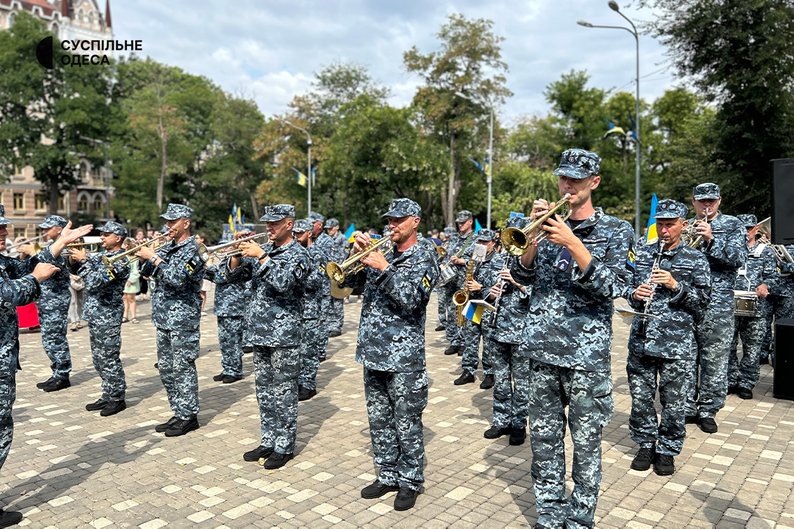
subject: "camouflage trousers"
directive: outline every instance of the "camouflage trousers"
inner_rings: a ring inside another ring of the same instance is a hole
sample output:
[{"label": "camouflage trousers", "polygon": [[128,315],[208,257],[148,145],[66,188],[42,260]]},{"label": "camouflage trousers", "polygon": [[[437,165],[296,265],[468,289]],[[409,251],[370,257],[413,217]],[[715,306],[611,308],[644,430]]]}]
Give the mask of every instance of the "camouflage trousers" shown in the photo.
[{"label": "camouflage trousers", "polygon": [[[463,348],[463,352],[461,364],[463,372],[472,374],[476,373],[480,360],[479,353],[482,334],[482,330],[480,325],[474,323],[467,319],[463,327],[460,328],[460,334]],[[494,370],[489,349],[484,347],[482,356],[483,375],[494,375]]]},{"label": "camouflage trousers", "polygon": [[439,324],[446,326],[447,322],[447,312],[449,304],[451,304],[451,294],[444,287],[436,289],[437,296],[438,318]]},{"label": "camouflage trousers", "polygon": [[170,407],[177,418],[189,419],[199,413],[199,403],[197,373],[195,362],[199,354],[199,329],[181,329],[169,330],[157,328],[156,339],[160,377],[166,391]]},{"label": "camouflage trousers", "polygon": [[298,377],[300,370],[300,346],[288,347],[271,347],[256,345],[254,351],[255,387],[260,416],[261,446],[269,447],[282,454],[290,454],[294,452],[297,430],[298,400]]},{"label": "camouflage trousers", "polygon": [[243,377],[243,353],[242,349],[243,333],[243,316],[217,316],[218,336],[221,355],[221,362],[222,374],[230,376],[239,377]]},{"label": "camouflage trousers", "polygon": [[[590,372],[556,366],[532,360],[530,364],[529,405],[530,438],[533,457],[531,466],[538,517],[537,523],[548,527],[589,528],[594,527],[594,518],[602,474],[601,459],[602,430],[613,415],[612,384],[610,372]],[[566,419],[571,432],[573,443],[572,475],[574,486],[570,499],[565,497],[565,444]]]},{"label": "camouflage trousers", "polygon": [[[755,387],[760,377],[760,367],[761,349],[764,337],[765,328],[767,321],[765,317],[736,317],[735,328],[729,356],[728,379],[728,385],[751,390]],[[740,362],[738,358],[738,342],[740,337],[741,339],[743,356]]]},{"label": "camouflage trousers", "polygon": [[493,392],[493,407],[492,426],[500,428],[525,428],[527,423],[529,391],[529,360],[525,357],[518,354],[518,345],[505,343],[487,338],[484,342],[484,359],[486,355],[492,360],[492,367],[495,380]]},{"label": "camouflage trousers", "polygon": [[[627,371],[632,403],[629,424],[631,439],[642,448],[654,448],[658,454],[677,456],[681,451],[686,434],[685,415],[687,373],[693,369],[691,359],[667,359],[646,355],[630,353],[627,360]],[[661,406],[661,415],[657,415],[655,400],[657,389]]]},{"label": "camouflage trousers", "polygon": [[55,308],[40,311],[39,315],[43,347],[50,361],[50,366],[52,370],[52,377],[56,379],[68,379],[72,368],[72,364],[67,336],[68,316],[68,304],[61,309]]},{"label": "camouflage trousers", "polygon": [[3,367],[0,371],[0,467],[1,469],[9,454],[13,436],[13,426],[12,409],[16,396],[16,366],[12,365],[8,362],[9,365]]},{"label": "camouflage trousers", "polygon": [[89,335],[93,364],[102,381],[102,399],[108,402],[125,400],[126,385],[124,369],[120,358],[121,342],[120,325],[97,325],[89,323]]},{"label": "camouflage trousers", "polygon": [[424,478],[425,452],[423,434],[422,414],[428,402],[428,379],[426,370],[414,372],[385,372],[364,368],[363,374],[366,403],[375,465],[379,468],[378,479],[383,484],[420,491]]},{"label": "camouflage trousers", "polygon": [[457,290],[456,286],[439,288],[439,297],[443,297],[446,308],[446,313],[445,336],[450,345],[463,347],[464,343],[464,338],[462,334],[462,330],[465,325],[463,327],[456,325],[457,314],[455,305],[452,301],[452,295]]},{"label": "camouflage trousers", "polygon": [[696,362],[689,374],[687,404],[685,410],[686,416],[713,417],[723,408],[727,393],[728,358],[734,330],[733,294],[729,299],[715,296],[711,301],[700,322],[696,325],[694,345],[697,349]]},{"label": "camouflage trousers", "polygon": [[321,320],[304,320],[304,327],[303,338],[300,347],[300,373],[298,379],[298,383],[299,387],[310,390],[316,390],[316,378],[320,363],[320,359],[325,357],[326,350],[328,342],[328,334],[325,328],[322,324]]},{"label": "camouflage trousers", "polygon": [[326,322],[327,332],[337,331],[341,332],[344,322],[344,299],[337,299],[330,296],[329,310]]}]

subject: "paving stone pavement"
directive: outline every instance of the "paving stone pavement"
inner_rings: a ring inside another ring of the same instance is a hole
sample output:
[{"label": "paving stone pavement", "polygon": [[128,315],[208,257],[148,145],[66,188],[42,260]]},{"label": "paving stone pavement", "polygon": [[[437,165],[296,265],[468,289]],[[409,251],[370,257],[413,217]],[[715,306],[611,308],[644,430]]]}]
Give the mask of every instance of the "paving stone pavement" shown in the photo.
[{"label": "paving stone pavement", "polygon": [[[299,405],[297,457],[281,470],[271,471],[242,460],[242,453],[258,444],[259,427],[250,354],[244,357],[246,378],[231,385],[211,381],[220,370],[215,318],[211,313],[201,319],[202,354],[198,361],[201,406],[200,429],[180,438],[166,438],[152,428],[172,416],[157,373],[154,330],[147,317],[148,302],[139,305],[141,325],[124,324],[122,356],[128,380],[128,410],[107,419],[83,408],[100,396],[99,380],[91,364],[87,328],[68,333],[74,364],[71,389],[46,394],[34,386],[49,376],[48,363],[37,332],[20,335],[22,371],[18,373],[14,442],[1,476],[0,505],[24,512],[23,526],[39,528],[176,527],[246,528],[251,527],[404,527],[408,528],[533,527],[536,518],[531,486],[529,445],[510,447],[505,437],[491,442],[481,436],[489,424],[492,402],[490,393],[473,384],[452,386],[460,370],[458,357],[443,356],[443,333],[433,331],[437,323],[435,297],[428,312],[427,355],[431,386],[424,422],[427,453],[426,488],[414,509],[403,513],[393,511],[394,492],[378,500],[361,500],[359,490],[374,479],[360,365],[353,360],[361,304],[346,304],[345,334],[329,341],[329,359],[320,366],[317,397]],[[613,361],[616,414],[603,435],[604,475],[597,513],[597,528],[794,528],[794,402],[772,399],[770,367],[763,365],[761,381],[751,402],[729,395],[726,408],[718,415],[719,432],[708,436],[691,424],[675,475],[665,478],[628,469],[635,450],[628,433],[630,399],[625,370],[627,325],[616,316]]]}]

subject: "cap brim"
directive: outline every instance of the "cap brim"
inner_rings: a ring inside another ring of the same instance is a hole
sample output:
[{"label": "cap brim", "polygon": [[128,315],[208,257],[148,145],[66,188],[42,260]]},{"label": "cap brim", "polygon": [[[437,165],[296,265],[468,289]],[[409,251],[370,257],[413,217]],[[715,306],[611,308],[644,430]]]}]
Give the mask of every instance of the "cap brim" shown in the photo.
[{"label": "cap brim", "polygon": [[659,214],[657,213],[655,217],[657,220],[662,219],[672,219],[685,218],[681,216],[676,214]]},{"label": "cap brim", "polygon": [[562,166],[564,167],[559,167],[552,173],[556,176],[564,176],[569,178],[578,179],[586,179],[591,175],[583,169],[570,166]]},{"label": "cap brim", "polygon": [[263,215],[260,219],[259,218],[260,222],[277,222],[286,218],[288,218],[286,216],[268,215]]},{"label": "cap brim", "polygon": [[707,194],[705,195],[694,195],[694,199],[697,200],[716,200],[720,198],[720,195]]}]

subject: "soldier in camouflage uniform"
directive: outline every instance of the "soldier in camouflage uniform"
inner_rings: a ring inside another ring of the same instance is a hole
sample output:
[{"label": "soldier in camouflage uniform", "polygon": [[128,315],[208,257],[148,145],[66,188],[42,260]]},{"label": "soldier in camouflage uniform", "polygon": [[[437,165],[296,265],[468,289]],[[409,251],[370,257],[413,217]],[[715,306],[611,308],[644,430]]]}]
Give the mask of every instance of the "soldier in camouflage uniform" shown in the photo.
[{"label": "soldier in camouflage uniform", "polygon": [[439,303],[443,302],[446,308],[446,317],[445,332],[446,338],[450,345],[444,352],[445,355],[463,354],[464,348],[464,338],[460,327],[456,324],[457,316],[456,307],[452,301],[453,294],[463,287],[466,266],[472,254],[475,240],[475,235],[473,231],[473,214],[467,210],[461,210],[456,217],[457,233],[453,235],[448,244],[445,264],[452,267],[455,272],[455,277],[448,283],[439,288]]},{"label": "soldier in camouflage uniform", "polygon": [[[327,234],[323,228],[325,221],[325,217],[319,213],[315,212],[310,212],[309,219],[313,224],[312,234],[313,244],[317,246],[317,250],[329,260],[339,263],[345,259],[346,255],[339,247],[336,241]],[[342,330],[344,314],[344,300],[331,297],[329,288],[329,295],[324,298],[323,314],[324,324],[329,337],[336,337],[342,335]]]},{"label": "soldier in camouflage uniform", "polygon": [[[698,249],[708,258],[711,275],[712,295],[707,309],[702,318],[697,324],[695,333],[697,352],[695,369],[691,370],[686,415],[687,424],[697,424],[704,433],[715,433],[719,429],[714,417],[724,405],[728,387],[728,360],[734,327],[734,295],[733,290],[737,271],[746,262],[747,250],[745,228],[737,218],[723,214],[718,210],[721,203],[719,185],[711,183],[704,183],[696,186],[693,191],[693,204],[697,218],[688,221],[695,224],[696,233],[703,240]],[[703,222],[705,216],[709,221]]]},{"label": "soldier in camouflage uniform", "polygon": [[[30,260],[23,262],[5,256],[1,254],[5,250],[8,231],[7,226],[12,222],[4,217],[5,211],[4,206],[0,203],[0,467],[1,469],[9,453],[13,435],[13,424],[12,409],[16,395],[16,371],[19,367],[18,321],[16,307],[28,304],[36,300],[41,291],[40,284],[54,275],[59,269],[51,263],[34,263]],[[22,519],[22,513],[15,511],[6,511],[0,508],[0,526],[7,527],[19,523]],[[63,243],[71,241],[84,234],[74,229],[74,238],[64,237]]]},{"label": "soldier in camouflage uniform", "polygon": [[[41,286],[41,296],[37,302],[43,347],[51,363],[52,375],[47,381],[38,383],[37,387],[47,392],[57,391],[70,387],[70,375],[72,364],[67,336],[68,312],[71,299],[70,278],[65,258],[52,242],[33,259],[39,262],[47,262],[56,266],[61,270],[55,276]],[[49,215],[39,226],[44,232],[46,241],[57,241],[67,223],[66,219],[57,215]]]},{"label": "soldier in camouflage uniform", "polygon": [[[631,464],[632,470],[647,471],[652,464],[656,474],[664,476],[671,475],[675,472],[674,458],[681,451],[686,433],[684,412],[687,390],[685,384],[694,362],[693,347],[695,322],[707,307],[711,281],[706,257],[700,252],[681,243],[681,233],[686,224],[687,207],[682,203],[667,199],[657,203],[656,220],[660,243],[638,246],[634,267],[633,278],[627,298],[634,310],[650,315],[646,317],[635,317],[631,327],[627,368],[632,404],[629,426],[632,438],[640,447]],[[657,390],[662,407],[660,420],[654,404]]]},{"label": "soldier in camouflage uniform", "polygon": [[[542,228],[549,236],[535,247],[532,243],[512,270],[514,278],[532,287],[529,313],[520,352],[531,359],[529,406],[530,439],[533,455],[531,470],[539,518],[536,527],[555,528],[563,526],[571,528],[593,527],[601,474],[601,445],[602,429],[612,417],[613,410],[610,353],[612,330],[613,299],[624,294],[628,278],[626,262],[633,234],[629,224],[593,207],[591,193],[600,183],[600,159],[597,154],[580,149],[571,149],[563,152],[557,174],[560,195],[570,194],[571,217],[564,223],[560,217],[552,217]],[[566,405],[574,452],[572,472],[575,485],[570,499],[565,497],[565,455]],[[532,210],[533,220],[550,206],[546,200],[535,200]]]},{"label": "soldier in camouflage uniform", "polygon": [[110,416],[126,409],[125,395],[126,389],[125,375],[120,357],[121,343],[121,327],[124,308],[122,298],[124,286],[131,272],[125,257],[110,264],[104,260],[122,252],[122,245],[127,235],[127,231],[122,225],[109,220],[105,225],[100,228],[102,244],[107,252],[89,257],[84,249],[74,249],[69,256],[73,271],[83,279],[85,286],[85,298],[83,306],[82,318],[88,322],[93,364],[101,379],[102,396],[96,401],[85,406],[88,411],[100,411],[100,416]]},{"label": "soldier in camouflage uniform", "polygon": [[297,429],[298,397],[298,381],[301,365],[301,342],[304,338],[302,321],[304,286],[310,267],[308,253],[293,237],[292,231],[295,217],[294,207],[285,203],[268,207],[260,222],[266,223],[270,242],[264,249],[254,242],[241,242],[242,255],[255,261],[240,261],[240,257],[232,257],[229,267],[252,266],[254,295],[250,308],[252,315],[251,320],[250,339],[254,349],[255,384],[261,422],[261,441],[259,446],[244,454],[244,460],[253,462],[265,457],[265,469],[279,469],[293,458]]},{"label": "soldier in camouflage uniform", "polygon": [[[456,386],[474,382],[479,360],[480,343],[483,335],[482,326],[466,318],[459,331],[463,349],[463,353],[461,361],[462,374],[453,382]],[[496,241],[496,233],[489,229],[483,229],[475,237],[476,245],[486,245],[486,254],[483,262],[475,264],[472,281],[463,286],[471,293],[472,289],[481,290],[482,286],[482,279],[481,272],[495,256],[494,249]],[[480,389],[491,389],[494,385],[494,371],[488,349],[483,349],[482,361],[484,377],[480,385]]]},{"label": "soldier in camouflage uniform", "polygon": [[180,436],[198,428],[199,401],[196,362],[200,349],[200,316],[201,298],[200,294],[205,268],[205,261],[194,238],[190,234],[191,220],[194,211],[185,205],[170,203],[162,217],[166,222],[169,240],[155,251],[150,247],[141,248],[136,255],[144,261],[141,268],[142,275],[155,279],[156,284],[152,293],[152,319],[156,329],[156,339],[160,377],[168,397],[169,404],[174,414],[171,419],[155,427],[156,432],[164,432],[167,437]]},{"label": "soldier in camouflage uniform", "polygon": [[[783,259],[778,258],[776,254],[778,277],[778,281],[770,290],[770,296],[766,299],[771,305],[770,314],[767,315],[767,320],[765,328],[765,335],[763,345],[763,355],[767,355],[772,351],[772,362],[774,365],[774,343],[772,333],[773,321],[788,318],[794,318],[794,264]],[[784,246],[790,255],[794,256],[794,245]],[[762,356],[761,363],[769,363],[768,359]]]},{"label": "soldier in camouflage uniform", "polygon": [[[447,309],[452,299],[445,296],[450,295],[445,288],[438,288],[436,291],[438,319],[438,324],[434,330],[437,331],[445,331],[447,322]],[[452,239],[455,235],[456,231],[454,227],[449,226],[444,229],[443,248],[446,252],[444,257],[437,256],[437,261],[440,266],[448,259],[449,253],[448,253]]]},{"label": "soldier in camouflage uniform", "polygon": [[[491,425],[483,434],[486,439],[495,439],[509,434],[509,445],[521,445],[525,442],[528,408],[529,386],[529,359],[518,352],[524,330],[529,304],[528,288],[514,280],[509,268],[513,257],[506,252],[493,253],[493,258],[486,258],[476,277],[483,290],[475,289],[475,293],[496,307],[496,311],[485,313],[482,318],[483,358],[489,358],[493,366],[494,377],[493,410]],[[523,219],[515,217],[506,224],[511,227],[521,227]],[[481,230],[480,237],[484,233],[491,230]]]},{"label": "soldier in camouflage uniform", "polygon": [[207,267],[204,277],[216,284],[214,313],[217,319],[218,337],[221,356],[221,372],[213,377],[214,381],[229,384],[241,380],[243,376],[243,342],[245,318],[249,308],[251,285],[251,267],[238,267],[231,271],[229,265],[229,257],[225,257],[217,266]]},{"label": "soldier in camouflage uniform", "polygon": [[[759,228],[756,216],[751,214],[737,216],[747,231],[747,242],[748,252],[746,264],[738,271],[734,287],[738,290],[755,292],[758,296],[756,313],[752,316],[735,316],[735,328],[729,356],[728,379],[728,394],[737,394],[740,398],[748,400],[753,398],[752,390],[760,378],[760,360],[766,322],[766,315],[772,311],[767,299],[770,289],[776,286],[778,279],[775,252],[766,244],[758,242],[756,238]],[[738,338],[741,337],[743,353],[741,361],[737,358]]]},{"label": "soldier in camouflage uniform", "polygon": [[309,270],[304,282],[303,319],[304,334],[301,343],[301,364],[298,382],[298,400],[303,401],[311,399],[317,394],[316,387],[316,378],[319,367],[320,359],[325,357],[328,340],[328,334],[322,324],[323,300],[330,295],[330,281],[325,269],[328,259],[312,240],[312,222],[307,219],[298,219],[293,226],[293,232],[299,244],[308,250]]},{"label": "soldier in camouflage uniform", "polygon": [[[360,491],[363,499],[379,498],[391,491],[398,491],[394,504],[395,510],[407,510],[414,506],[423,484],[425,456],[423,436],[422,414],[428,400],[428,378],[426,369],[424,332],[427,304],[439,270],[431,241],[418,239],[417,232],[421,215],[421,207],[411,199],[401,198],[392,201],[388,210],[383,216],[387,218],[391,247],[389,251],[373,250],[359,261],[366,266],[364,270],[346,279],[345,286],[364,286],[364,298],[355,360],[363,365],[364,386],[374,461],[379,470],[377,480]],[[368,234],[357,234],[353,250],[360,252],[372,243]]]}]

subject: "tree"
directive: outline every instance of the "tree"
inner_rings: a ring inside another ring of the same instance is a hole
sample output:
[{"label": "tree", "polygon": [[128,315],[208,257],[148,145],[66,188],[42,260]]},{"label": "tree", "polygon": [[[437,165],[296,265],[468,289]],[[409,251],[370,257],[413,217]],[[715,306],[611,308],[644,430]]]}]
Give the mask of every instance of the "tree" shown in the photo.
[{"label": "tree", "polygon": [[114,73],[113,65],[106,64],[77,66],[63,65],[63,52],[56,37],[53,43],[55,69],[45,69],[32,59],[31,51],[44,38],[52,35],[45,30],[43,23],[24,12],[19,12],[10,30],[0,32],[0,170],[5,177],[15,169],[31,165],[36,179],[41,182],[47,196],[48,212],[57,212],[60,194],[73,189],[80,181],[80,164],[83,160],[97,166],[105,160],[107,136],[118,126],[119,114],[110,104],[111,84]]},{"label": "tree", "polygon": [[[423,54],[414,46],[404,54],[404,63],[407,71],[419,74],[425,83],[414,96],[413,104],[421,113],[423,127],[448,149],[448,176],[444,191],[445,198],[442,202],[442,210],[447,224],[452,223],[462,184],[462,161],[466,159],[465,148],[474,146],[472,131],[477,123],[488,119],[488,113],[474,107],[469,100],[479,101],[484,108],[493,108],[512,94],[506,87],[507,65],[501,59],[500,44],[503,38],[493,34],[493,22],[485,19],[470,20],[460,14],[452,14],[437,34],[441,45],[440,51]],[[480,131],[487,130],[487,125],[478,127]]]},{"label": "tree", "polygon": [[740,211],[753,211],[765,217],[770,211],[771,183],[769,176],[769,159],[794,155],[794,70],[794,56],[791,52],[791,43],[794,39],[794,4],[789,0],[646,0],[641,4],[655,7],[660,15],[650,26],[670,49],[670,54],[679,72],[692,80],[717,107],[713,128],[714,148],[708,159],[698,162],[713,167],[723,185],[725,202]]}]

